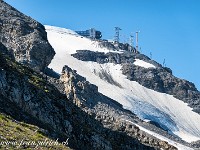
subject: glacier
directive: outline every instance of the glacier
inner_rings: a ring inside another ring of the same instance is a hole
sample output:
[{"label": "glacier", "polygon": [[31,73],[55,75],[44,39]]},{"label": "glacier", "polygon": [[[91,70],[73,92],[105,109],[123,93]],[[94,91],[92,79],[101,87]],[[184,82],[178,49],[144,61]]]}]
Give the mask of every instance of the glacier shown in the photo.
[{"label": "glacier", "polygon": [[[129,110],[136,114],[140,118],[144,120],[150,120],[159,123],[161,127],[178,136],[184,140],[190,142],[200,140],[200,115],[192,111],[192,109],[187,104],[180,100],[175,98],[171,95],[163,93],[158,92],[147,88],[134,81],[128,80],[126,76],[122,74],[121,67],[123,67],[119,64],[107,63],[103,64],[99,64],[95,62],[88,61],[88,62],[78,60],[70,55],[77,52],[75,50],[86,50],[102,52],[106,53],[109,52],[122,53],[124,50],[117,51],[113,51],[109,49],[100,47],[98,44],[98,41],[94,41],[76,34],[74,31],[67,29],[51,26],[46,25],[45,27],[47,32],[48,39],[50,43],[54,49],[56,53],[52,61],[48,67],[51,68],[58,73],[61,73],[63,66],[67,65],[71,68],[77,71],[77,73],[84,77],[91,83],[99,87],[98,88],[99,92],[122,104],[124,108]],[[114,81],[118,83],[119,86],[113,85],[97,75],[103,71],[110,75]],[[133,64],[146,68],[157,68],[153,65],[138,59]]]}]

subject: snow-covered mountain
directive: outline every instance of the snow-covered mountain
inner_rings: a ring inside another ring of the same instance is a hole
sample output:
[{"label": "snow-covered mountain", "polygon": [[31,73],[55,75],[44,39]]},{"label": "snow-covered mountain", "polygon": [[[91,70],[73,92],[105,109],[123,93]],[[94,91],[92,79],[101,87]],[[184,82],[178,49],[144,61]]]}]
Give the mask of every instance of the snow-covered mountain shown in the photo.
[{"label": "snow-covered mountain", "polygon": [[[161,93],[145,87],[141,85],[135,81],[130,81],[122,72],[122,63],[118,63],[116,64],[111,62],[101,63],[96,62],[92,61],[83,61],[76,58],[71,55],[77,53],[77,50],[86,50],[94,52],[113,53],[117,53],[121,54],[126,52],[122,49],[118,51],[101,46],[98,41],[95,41],[81,36],[77,34],[72,30],[56,27],[46,25],[45,27],[47,32],[48,40],[54,49],[56,53],[52,61],[48,67],[51,68],[55,71],[60,74],[64,65],[66,65],[73,69],[77,71],[78,74],[86,78],[86,80],[98,87],[98,91],[104,95],[122,104],[124,108],[129,110],[135,114],[141,119],[148,122],[153,122],[158,123],[160,127],[166,130],[170,133],[175,135],[179,137],[183,140],[187,142],[192,142],[200,140],[200,116],[198,113],[194,112],[192,108],[187,104],[171,95],[165,93]],[[160,67],[154,63],[149,62],[138,58],[133,58],[133,62],[130,62],[134,65],[146,69],[156,69]],[[189,148],[174,142],[166,138],[159,136],[155,133],[144,128],[140,127],[142,131],[142,129],[157,137],[167,141],[173,145],[181,149],[191,149]],[[106,77],[108,76],[113,82],[109,82]]]},{"label": "snow-covered mountain", "polygon": [[[70,30],[51,26],[46,26],[46,32],[43,25],[18,11],[14,8],[3,1],[0,1],[0,19],[3,25],[1,30],[0,53],[0,120],[1,128],[0,137],[2,143],[12,141],[16,138],[15,145],[18,141],[34,139],[34,143],[46,137],[53,139],[59,142],[67,141],[67,147],[56,147],[59,149],[71,148],[88,150],[93,149],[102,149],[109,150],[113,149],[142,150],[166,149],[171,150],[184,149],[188,150],[200,147],[200,142],[188,143],[189,142],[199,140],[199,125],[200,101],[200,94],[192,83],[173,77],[172,72],[169,68],[163,67],[158,63],[141,54],[136,53],[134,48],[122,43],[112,43],[105,40],[91,40],[83,37]],[[27,138],[23,136],[29,132],[29,128],[33,129],[32,125],[36,125],[37,130]],[[22,145],[16,148],[33,148],[33,146],[28,144]],[[2,148],[9,148],[10,145],[1,145]],[[49,149],[46,144],[44,149]],[[16,147],[12,144],[12,148]]]}]

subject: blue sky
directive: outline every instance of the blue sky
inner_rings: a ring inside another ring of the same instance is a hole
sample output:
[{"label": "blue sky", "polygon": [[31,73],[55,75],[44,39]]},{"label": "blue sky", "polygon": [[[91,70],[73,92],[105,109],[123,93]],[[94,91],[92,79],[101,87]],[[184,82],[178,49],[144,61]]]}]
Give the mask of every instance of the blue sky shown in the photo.
[{"label": "blue sky", "polygon": [[195,83],[196,87],[200,90],[200,44],[200,1],[198,0],[84,0],[57,0],[59,1],[51,0],[5,0],[5,1],[24,13],[29,16],[30,16],[43,24],[53,25],[67,28],[75,30],[84,30],[93,27],[101,31],[104,39],[112,39],[114,35],[114,27],[118,26],[122,29],[120,38],[122,42],[127,41],[130,34],[138,30],[140,31],[139,36],[139,46],[141,47],[141,51],[149,57],[151,52],[153,59],[162,64],[164,59],[166,60],[166,65],[172,69],[175,76],[188,80]]}]

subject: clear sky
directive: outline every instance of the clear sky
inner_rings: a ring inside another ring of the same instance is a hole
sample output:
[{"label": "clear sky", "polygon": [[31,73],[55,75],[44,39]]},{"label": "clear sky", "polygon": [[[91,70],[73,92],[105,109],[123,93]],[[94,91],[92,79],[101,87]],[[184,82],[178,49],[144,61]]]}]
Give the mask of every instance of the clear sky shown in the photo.
[{"label": "clear sky", "polygon": [[200,37],[200,0],[5,0],[5,1],[24,13],[29,16],[30,16],[43,24],[53,25],[61,27],[65,27],[74,30],[84,30],[93,27],[101,31],[104,39],[113,39],[114,33],[114,27],[118,26],[122,29],[120,38],[122,43],[128,40],[130,34],[139,30],[139,47],[141,47],[141,51],[149,57],[151,52],[153,59],[162,64],[165,58],[166,62],[166,66],[171,68],[175,76],[188,80],[195,83],[196,87],[200,90]]}]

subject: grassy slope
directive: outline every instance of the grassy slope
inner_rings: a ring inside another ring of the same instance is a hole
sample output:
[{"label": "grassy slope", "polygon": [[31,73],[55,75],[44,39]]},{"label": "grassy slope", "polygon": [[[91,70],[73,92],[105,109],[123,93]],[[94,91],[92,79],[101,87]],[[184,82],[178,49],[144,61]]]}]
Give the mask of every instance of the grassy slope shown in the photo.
[{"label": "grassy slope", "polygon": [[[56,139],[51,139],[46,135],[45,134],[45,130],[42,129],[36,126],[22,122],[20,122],[16,120],[10,116],[0,112],[0,149],[31,149],[40,149],[45,150],[49,149],[64,150],[69,150],[70,148],[61,144],[56,141]],[[4,69],[9,70],[12,72],[18,72],[17,75],[22,76],[26,75],[28,78],[28,82],[34,86],[36,88],[42,90],[47,93],[50,93],[49,89],[45,86],[46,84],[44,80],[35,72],[31,69],[16,62],[10,59],[10,58],[0,52],[0,68]],[[42,144],[38,142],[46,142]],[[32,142],[33,143],[28,143],[28,142]],[[51,142],[52,143],[47,143],[47,142]],[[57,145],[54,143],[58,143]]]},{"label": "grassy slope", "polygon": [[[0,113],[0,149],[35,149],[33,148],[45,150],[50,149],[63,150],[67,150],[71,149],[65,146],[60,143],[58,143],[54,140],[51,139],[46,136],[45,135],[42,129],[40,129],[36,126],[28,124],[23,122],[19,122],[8,116],[2,113]],[[47,143],[42,144],[38,142],[42,142],[47,141],[45,142]],[[30,143],[30,146],[28,142],[32,142],[34,143]],[[49,145],[47,142],[51,142]],[[5,143],[9,141],[10,143]],[[54,144],[56,143],[59,145]],[[24,144],[19,144],[22,143]]]}]

